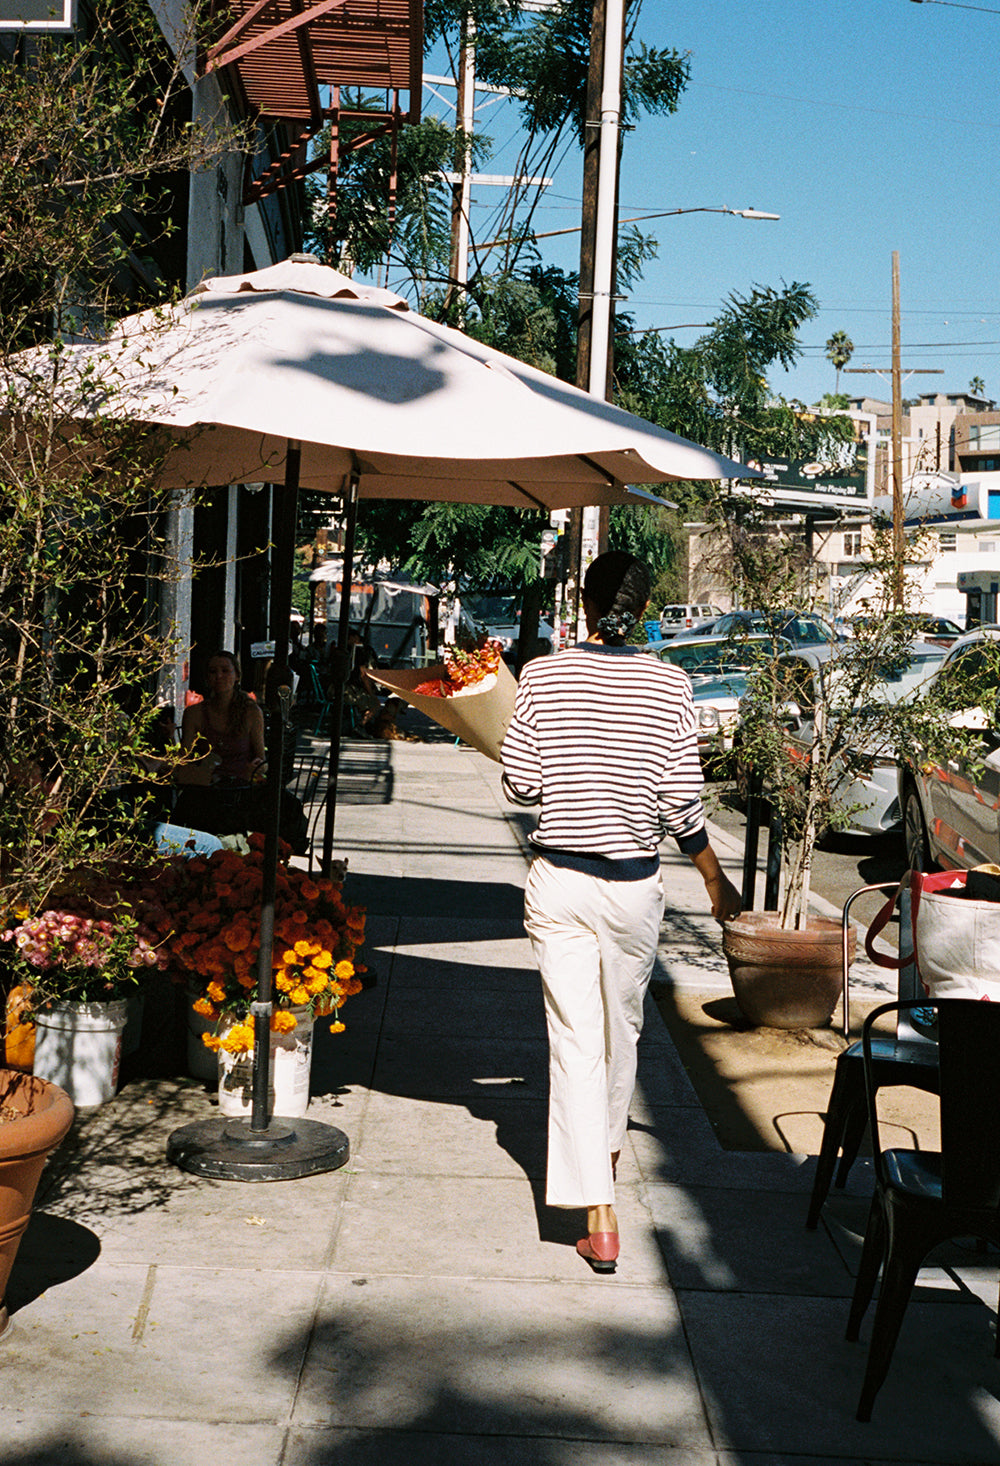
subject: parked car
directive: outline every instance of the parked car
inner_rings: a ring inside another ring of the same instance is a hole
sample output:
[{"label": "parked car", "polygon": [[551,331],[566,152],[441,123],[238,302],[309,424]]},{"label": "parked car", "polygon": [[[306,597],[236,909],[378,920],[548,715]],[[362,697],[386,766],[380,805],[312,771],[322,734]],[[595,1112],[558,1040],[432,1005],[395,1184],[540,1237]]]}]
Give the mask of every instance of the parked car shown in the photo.
[{"label": "parked car", "polygon": [[[512,595],[466,595],[464,602],[479,630],[500,643],[504,660],[512,663],[515,659],[520,629],[520,609],[517,596]],[[532,655],[547,655],[553,651],[554,629],[549,623],[539,619],[537,641]]]},{"label": "parked car", "polygon": [[707,603],[665,605],[660,616],[660,626],[661,634],[664,639],[672,638],[681,632],[689,632],[711,624],[722,614],[719,608]]},{"label": "parked car", "polygon": [[936,679],[950,680],[955,686],[953,723],[983,735],[974,756],[957,758],[946,763],[916,757],[901,764],[898,773],[898,797],[903,815],[906,852],[910,868],[927,870],[934,864],[951,869],[969,869],[987,862],[1000,863],[1000,724],[996,694],[1000,692],[999,677],[989,707],[963,708],[969,694],[960,686],[967,676],[985,672],[992,681],[993,668],[1000,666],[999,647],[990,652],[985,644],[1000,642],[1000,628],[989,626],[965,634],[955,641],[936,672]]},{"label": "parked car", "polygon": [[768,612],[743,610],[724,613],[715,623],[711,633],[716,636],[746,635],[753,633],[778,636],[796,646],[817,646],[842,642],[845,638],[835,630],[829,622],[814,612],[799,612],[791,610],[779,610]]},{"label": "parked car", "polygon": [[[948,648],[963,634],[961,628],[954,622],[946,618],[922,612],[908,614],[907,623],[911,628],[913,636]],[[848,634],[871,627],[877,618],[867,616],[850,617]]]},{"label": "parked car", "polygon": [[752,635],[736,638],[703,637],[692,641],[669,641],[654,649],[660,660],[682,667],[690,675],[698,719],[698,748],[707,772],[726,767],[732,753],[734,732],[738,721],[739,702],[747,690],[747,677],[755,662],[774,656],[787,645],[767,636]]},{"label": "parked car", "polygon": [[[813,740],[816,709],[835,695],[839,656],[849,655],[839,643],[802,647],[779,658],[787,695],[785,710],[789,749],[807,759]],[[848,814],[848,822],[838,828],[845,834],[881,834],[903,827],[903,809],[898,790],[896,750],[874,746],[860,751],[872,762],[863,775],[846,770],[836,789],[836,803],[840,810]],[[891,665],[870,701],[877,704],[898,702],[921,696],[946,655],[944,649],[918,639],[909,646],[906,663]],[[738,769],[737,787],[745,797],[747,778],[746,769]],[[735,737],[738,758],[739,731],[737,726]]]}]

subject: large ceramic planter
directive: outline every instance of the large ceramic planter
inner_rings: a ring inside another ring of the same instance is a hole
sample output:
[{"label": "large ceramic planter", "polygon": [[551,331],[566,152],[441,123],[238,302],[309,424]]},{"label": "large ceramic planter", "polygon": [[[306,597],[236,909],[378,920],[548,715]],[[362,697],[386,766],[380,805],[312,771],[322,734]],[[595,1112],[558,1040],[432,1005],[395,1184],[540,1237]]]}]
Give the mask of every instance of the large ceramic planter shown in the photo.
[{"label": "large ceramic planter", "polygon": [[34,1015],[36,1029],[34,1071],[37,1076],[56,1084],[65,1091],[76,1106],[85,1107],[99,1105],[112,1098],[117,1088],[122,1050],[122,1038],[127,1018],[126,1002],[66,1003],[38,1009]]},{"label": "large ceramic planter", "polygon": [[[829,1022],[843,989],[842,923],[834,919],[810,916],[806,928],[782,930],[778,913],[751,911],[726,921],[723,934],[723,950],[727,959],[736,1000],[744,1017],[753,1025],[790,1029],[820,1027]],[[856,934],[852,927],[849,937],[848,961],[853,960]]]},{"label": "large ceramic planter", "polygon": [[[0,1334],[8,1323],[4,1299],[7,1284],[20,1241],[27,1227],[37,1186],[48,1154],[58,1146],[70,1128],[74,1114],[73,1105],[66,1093],[56,1086],[37,1077],[0,1068]],[[9,1118],[14,1111],[19,1118]]]},{"label": "large ceramic planter", "polygon": [[[296,1027],[288,1033],[270,1032],[269,1114],[287,1118],[303,1117],[308,1109],[312,1053],[313,1021],[310,1007],[295,1007],[289,1010],[296,1018]],[[218,1055],[219,1107],[223,1114],[237,1117],[250,1116],[252,1108],[252,1057],[247,1054],[233,1055],[220,1048]]]}]

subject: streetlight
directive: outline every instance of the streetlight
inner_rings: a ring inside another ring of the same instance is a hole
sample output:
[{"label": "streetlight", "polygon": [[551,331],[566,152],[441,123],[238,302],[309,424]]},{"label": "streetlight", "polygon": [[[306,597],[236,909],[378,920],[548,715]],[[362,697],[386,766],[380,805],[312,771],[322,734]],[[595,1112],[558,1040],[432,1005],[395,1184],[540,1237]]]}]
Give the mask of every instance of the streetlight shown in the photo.
[{"label": "streetlight", "polygon": [[[699,206],[690,208],[681,208],[618,219],[618,225],[631,222],[643,222],[647,220],[699,212],[708,212],[726,214],[747,219],[777,221],[782,217],[776,213],[761,211],[752,208],[742,209],[734,209],[726,207]],[[550,231],[531,232],[531,237],[536,240],[581,232],[583,224]],[[474,246],[477,254],[506,244],[517,238],[517,235],[509,235]]]}]

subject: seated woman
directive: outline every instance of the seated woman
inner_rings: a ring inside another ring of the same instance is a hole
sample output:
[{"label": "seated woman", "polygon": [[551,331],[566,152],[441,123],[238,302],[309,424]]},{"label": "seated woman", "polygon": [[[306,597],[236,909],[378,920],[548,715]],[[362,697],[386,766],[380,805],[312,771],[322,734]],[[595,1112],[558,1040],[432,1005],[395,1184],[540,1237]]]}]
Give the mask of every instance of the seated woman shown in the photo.
[{"label": "seated woman", "polygon": [[239,685],[240,667],[234,653],[219,650],[209,659],[206,671],[207,693],[205,700],[185,709],[182,721],[182,747],[192,762],[178,769],[177,782],[183,786],[174,811],[174,822],[207,830],[216,835],[240,834],[257,827],[256,795],[265,775],[264,722],[260,708]]}]

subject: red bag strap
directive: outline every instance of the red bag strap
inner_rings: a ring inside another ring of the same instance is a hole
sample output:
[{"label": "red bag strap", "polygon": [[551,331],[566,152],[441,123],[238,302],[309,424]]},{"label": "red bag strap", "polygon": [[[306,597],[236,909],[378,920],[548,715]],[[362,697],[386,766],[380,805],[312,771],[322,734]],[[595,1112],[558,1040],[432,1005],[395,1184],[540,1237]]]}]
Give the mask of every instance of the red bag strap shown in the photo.
[{"label": "red bag strap", "polygon": [[865,934],[864,944],[866,953],[872,962],[879,966],[892,970],[899,970],[907,959],[903,959],[896,955],[875,948],[874,940],[888,925],[897,903],[911,876],[917,876],[917,872],[907,872],[902,879],[897,890],[890,895],[883,906],[872,920]]}]

